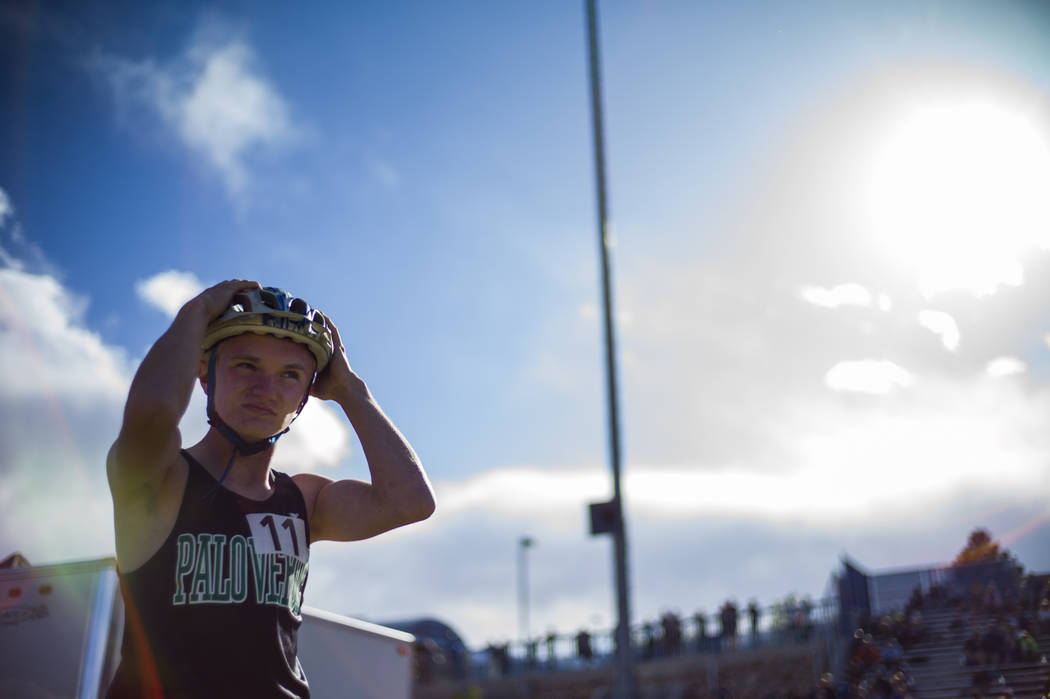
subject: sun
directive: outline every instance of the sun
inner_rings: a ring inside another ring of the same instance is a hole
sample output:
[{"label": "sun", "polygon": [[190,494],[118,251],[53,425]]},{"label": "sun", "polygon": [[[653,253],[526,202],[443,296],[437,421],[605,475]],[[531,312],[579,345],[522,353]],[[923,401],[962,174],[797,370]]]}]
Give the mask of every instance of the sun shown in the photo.
[{"label": "sun", "polygon": [[978,296],[994,293],[1000,284],[1019,285],[1024,281],[1019,256],[1034,247],[1050,247],[1050,150],[1045,133],[1026,115],[982,98],[919,106],[889,128],[887,138],[878,149],[870,174],[869,217],[878,239],[897,259],[915,269],[921,290],[928,297],[950,289],[966,289]]}]

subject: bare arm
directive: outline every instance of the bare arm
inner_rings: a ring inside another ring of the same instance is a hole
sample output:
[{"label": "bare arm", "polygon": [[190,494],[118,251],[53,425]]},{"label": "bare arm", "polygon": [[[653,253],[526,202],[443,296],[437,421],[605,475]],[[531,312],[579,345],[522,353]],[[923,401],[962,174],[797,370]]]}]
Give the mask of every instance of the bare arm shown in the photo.
[{"label": "bare arm", "polygon": [[208,289],[184,305],[167,331],[160,337],[147,354],[133,379],[125,408],[121,430],[107,457],[107,472],[115,500],[155,491],[175,462],[181,445],[178,424],[188,405],[200,365],[202,340],[208,323],[224,311],[235,293],[243,289],[258,287],[255,282],[235,280],[221,283]]},{"label": "bare arm", "polygon": [[358,436],[370,471],[371,483],[351,479],[335,481],[312,474],[301,474],[295,477],[308,501],[313,501],[310,520],[312,540],[348,541],[368,538],[397,527],[426,519],[434,512],[435,502],[431,486],[418,457],[408,442],[376,402],[364,382],[350,368],[337,331],[333,328],[335,355],[314,386],[313,396],[333,400],[340,405]]}]

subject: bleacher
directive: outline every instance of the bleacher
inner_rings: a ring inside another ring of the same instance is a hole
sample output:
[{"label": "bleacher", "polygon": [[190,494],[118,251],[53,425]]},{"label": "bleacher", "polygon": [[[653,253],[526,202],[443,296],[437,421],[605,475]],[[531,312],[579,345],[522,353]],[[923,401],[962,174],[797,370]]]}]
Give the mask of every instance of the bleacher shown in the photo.
[{"label": "bleacher", "polygon": [[[955,699],[1045,699],[1050,682],[1050,626],[1037,626],[1030,595],[1020,589],[1021,568],[1005,562],[867,574],[844,558],[843,574],[835,577],[839,595],[820,604],[809,626],[766,626],[764,631],[741,636],[740,645],[696,636],[669,650],[652,652],[653,639],[642,632],[633,635],[638,699]],[[504,666],[492,663],[476,666],[467,677],[417,684],[415,699],[523,699],[537,697],[556,699],[604,699],[611,696],[614,679],[610,634],[595,635],[595,654],[573,660],[556,642],[548,645],[548,660],[513,647]],[[1033,659],[981,665],[967,664],[964,644],[971,634],[1001,620],[1003,613],[969,611],[986,605],[966,599],[964,591],[984,586],[1007,592],[1015,609],[1025,599],[1038,648]],[[893,636],[900,637],[904,652],[896,662],[876,653],[859,677],[849,651],[851,634],[860,627],[860,638],[873,631],[878,645],[885,649]],[[1050,575],[1028,576],[1036,591],[1050,589]],[[762,619],[777,619],[770,608]],[[916,608],[922,617],[908,616]]]},{"label": "bleacher", "polygon": [[[995,614],[966,614],[953,608],[924,611],[925,640],[915,644],[904,653],[904,671],[911,677],[913,692],[917,699],[956,699],[976,696],[972,678],[979,672],[986,671],[994,678],[984,695],[991,697],[1004,696],[1010,689],[1015,699],[1037,699],[1042,696],[1050,671],[1050,666],[1045,662],[1046,654],[1050,653],[1050,634],[1036,634],[1041,659],[1030,662],[1007,662],[1003,664],[970,666],[964,664],[964,642],[973,629],[995,622]],[[952,623],[962,613],[967,622],[953,629]]]}]

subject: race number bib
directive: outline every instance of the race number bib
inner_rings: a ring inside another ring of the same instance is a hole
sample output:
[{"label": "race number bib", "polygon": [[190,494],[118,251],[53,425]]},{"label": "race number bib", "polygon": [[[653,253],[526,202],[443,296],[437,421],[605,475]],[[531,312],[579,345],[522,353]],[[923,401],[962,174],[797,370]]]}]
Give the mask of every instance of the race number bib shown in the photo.
[{"label": "race number bib", "polygon": [[310,556],[305,523],[300,517],[270,513],[246,514],[246,519],[250,528],[254,550],[257,555],[276,553],[295,558],[305,563]]}]

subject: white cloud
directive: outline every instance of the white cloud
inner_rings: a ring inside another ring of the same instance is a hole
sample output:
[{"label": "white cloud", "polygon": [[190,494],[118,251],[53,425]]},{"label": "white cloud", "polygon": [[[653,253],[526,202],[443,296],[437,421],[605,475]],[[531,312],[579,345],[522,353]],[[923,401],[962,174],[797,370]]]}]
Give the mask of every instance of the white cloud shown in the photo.
[{"label": "white cloud", "polygon": [[950,314],[941,311],[923,310],[918,315],[918,323],[940,337],[945,348],[953,352],[958,349],[960,338],[960,333],[955,320]]},{"label": "white cloud", "polygon": [[113,87],[118,107],[144,106],[158,116],[179,138],[183,144],[203,157],[221,176],[228,192],[241,201],[250,182],[250,161],[256,152],[291,143],[299,133],[292,122],[288,106],[275,87],[258,71],[254,50],[241,39],[229,39],[221,43],[199,41],[190,45],[183,60],[166,66],[157,65],[153,60],[134,61],[120,57],[104,56],[96,60],[96,69],[105,76]]},{"label": "white cloud", "polygon": [[0,293],[5,301],[0,306],[0,326],[4,331],[0,354],[0,363],[9,368],[4,384],[4,396],[10,398],[29,398],[44,395],[60,395],[64,404],[90,405],[97,400],[107,400],[125,390],[129,376],[126,358],[122,352],[104,344],[98,335],[83,327],[81,320],[87,302],[64,289],[55,279],[42,275],[35,275],[14,269],[0,269]]},{"label": "white cloud", "polygon": [[867,307],[872,305],[873,297],[870,291],[861,285],[851,283],[839,285],[831,289],[813,286],[807,286],[802,289],[802,297],[807,301],[815,305],[830,308],[836,308],[840,306],[847,305]]},{"label": "white cloud", "polygon": [[192,272],[182,272],[175,270],[168,270],[143,280],[137,281],[135,285],[135,290],[140,299],[164,312],[168,317],[173,317],[185,303],[199,294],[206,287]]},{"label": "white cloud", "polygon": [[6,192],[0,187],[0,228],[5,224],[7,218],[13,216],[13,208],[10,202],[10,200]]},{"label": "white cloud", "polygon": [[167,115],[188,145],[203,153],[222,172],[228,187],[236,193],[245,187],[246,173],[245,158],[250,150],[259,146],[280,143],[289,139],[293,132],[285,104],[271,85],[255,72],[253,51],[247,45],[236,41],[205,53],[200,58],[199,73],[195,76],[187,92],[175,98],[174,112]]},{"label": "white cloud", "polygon": [[[350,455],[351,430],[345,417],[335,404],[311,398],[288,432],[280,440],[274,455],[274,468],[291,473],[325,471],[334,469]],[[359,474],[361,478],[368,479],[367,474]]]},{"label": "white cloud", "polygon": [[989,362],[986,366],[986,373],[991,377],[996,378],[1015,375],[1024,373],[1027,369],[1027,365],[1022,361],[1014,357],[999,357]]},{"label": "white cloud", "polygon": [[0,269],[0,364],[4,373],[0,395],[0,471],[4,484],[0,498],[0,550],[22,550],[34,563],[112,553],[113,547],[108,495],[104,475],[104,455],[116,433],[132,368],[121,350],[105,345],[98,336],[82,326],[81,317],[86,301],[67,291],[53,278],[12,269]]},{"label": "white cloud", "polygon": [[833,390],[875,394],[885,394],[896,388],[906,388],[913,383],[913,377],[908,371],[889,361],[868,359],[856,361],[841,361],[828,370],[825,379],[827,386]]},{"label": "white cloud", "polygon": [[[1004,497],[1038,491],[1050,481],[1041,453],[1050,443],[1039,424],[1050,400],[1050,390],[1028,399],[1015,385],[972,379],[964,383],[929,382],[915,388],[911,395],[896,402],[892,410],[866,409],[847,414],[830,403],[813,407],[807,418],[785,426],[796,438],[791,452],[782,454],[779,464],[762,463],[746,445],[741,445],[738,461],[729,468],[715,468],[697,463],[628,465],[623,476],[625,500],[634,516],[650,521],[676,522],[684,526],[703,520],[764,521],[787,527],[793,523],[832,530],[837,526],[877,527],[887,512],[903,508],[946,508],[958,492],[973,491]],[[502,467],[461,481],[437,483],[442,517],[479,513],[541,521],[546,531],[567,531],[579,526],[584,504],[609,498],[612,477],[604,466],[552,468]]]}]

